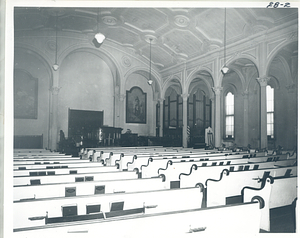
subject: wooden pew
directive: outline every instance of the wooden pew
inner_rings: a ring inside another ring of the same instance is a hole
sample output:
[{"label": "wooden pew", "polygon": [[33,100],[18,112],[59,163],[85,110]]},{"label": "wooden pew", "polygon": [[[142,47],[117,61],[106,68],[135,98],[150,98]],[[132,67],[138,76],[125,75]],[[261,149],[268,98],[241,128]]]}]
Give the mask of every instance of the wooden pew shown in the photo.
[{"label": "wooden pew", "polygon": [[[42,155],[30,156],[18,157],[14,157],[13,161],[27,161],[44,160],[73,160],[77,157],[68,156],[70,155],[64,155],[58,154],[56,155]],[[80,159],[78,156],[77,159]]]},{"label": "wooden pew", "polygon": [[261,212],[260,205],[257,201],[248,203],[238,204],[230,206],[221,206],[216,208],[202,209],[195,209],[153,214],[142,214],[114,217],[104,219],[104,217],[96,220],[87,221],[79,223],[75,222],[53,224],[49,224],[38,227],[23,229],[14,229],[14,238],[18,238],[29,237],[33,238],[48,237],[80,237],[84,236],[93,237],[98,237],[100,233],[107,237],[128,237],[132,238],[175,237],[181,237],[179,238],[205,236],[214,237],[226,234],[234,234],[246,236],[253,236],[259,234],[259,228]]},{"label": "wooden pew", "polygon": [[[233,155],[229,154],[226,156],[213,156],[209,157],[209,156],[204,157],[200,156],[187,156],[189,157],[184,156],[180,157],[180,156],[172,158],[165,157],[164,159],[159,159],[149,158],[147,164],[141,166],[132,170],[141,171],[143,178],[157,176],[161,170],[162,171],[167,170],[171,164],[182,166],[180,169],[180,173],[183,172],[188,172],[192,164],[196,164],[199,166],[205,163],[208,165],[217,164],[215,165],[231,163],[229,164],[238,163],[247,163],[250,161],[256,162],[257,161],[262,161],[261,157],[256,157],[256,154],[235,154]],[[127,166],[131,169],[127,169],[130,171],[133,169],[129,166]],[[171,171],[172,171],[176,168],[172,168]]]},{"label": "wooden pew", "polygon": [[113,151],[131,151],[133,152],[139,150],[151,150],[162,149],[165,147],[159,146],[147,146],[145,147],[106,147],[87,148],[81,149],[80,153],[79,151],[79,156],[81,156],[87,159],[91,157],[96,151],[96,153],[101,152],[97,155],[100,155],[104,153],[109,153]]},{"label": "wooden pew", "polygon": [[271,231],[270,216],[271,209],[275,209],[277,208],[291,206],[295,210],[294,203],[297,198],[297,176],[285,177],[275,177],[269,176],[261,180],[259,186],[251,187],[244,187],[241,192],[244,202],[248,202],[254,197],[259,197],[263,198],[264,202],[264,207],[262,211],[262,216],[260,228],[266,231]]},{"label": "wooden pew", "polygon": [[110,165],[114,165],[121,160],[123,160],[123,164],[119,165],[121,166],[125,165],[129,162],[131,162],[134,156],[148,156],[150,157],[156,155],[166,156],[168,155],[173,156],[178,154],[182,154],[199,153],[197,154],[204,153],[213,153],[211,152],[218,153],[223,153],[218,151],[212,150],[197,149],[187,148],[183,148],[173,147],[171,148],[164,148],[164,150],[160,149],[156,149],[155,151],[136,151],[130,152],[126,151],[124,152],[120,151],[117,153],[118,152],[113,152],[110,157],[103,161],[106,164]]},{"label": "wooden pew", "polygon": [[45,149],[13,149],[13,153],[15,154],[20,153],[38,153],[51,152],[52,154],[52,151]]},{"label": "wooden pew", "polygon": [[123,147],[123,149],[115,150],[106,150],[108,151],[94,150],[94,151],[92,155],[90,155],[90,158],[92,158],[92,161],[103,161],[103,163],[110,165],[114,165],[115,161],[120,159],[121,155],[128,154],[134,154],[132,155],[139,154],[143,154],[145,155],[163,153],[172,152],[176,152],[179,150],[175,148],[165,148],[161,147],[155,148],[146,148],[132,149],[128,150]]},{"label": "wooden pew", "polygon": [[99,193],[109,193],[132,192],[145,191],[160,190],[165,189],[163,181],[162,183],[162,178],[156,177],[158,178],[136,179],[107,180],[104,180],[80,182],[67,183],[51,184],[24,186],[15,186],[13,189],[13,195],[14,201],[24,199],[34,199],[49,198],[71,196],[91,195]]},{"label": "wooden pew", "polygon": [[86,166],[82,165],[81,167],[74,167],[69,168],[68,166],[64,166],[60,165],[61,166],[47,166],[47,168],[43,169],[39,169],[17,170],[14,171],[13,174],[14,177],[25,176],[36,176],[41,174],[48,175],[48,174],[55,175],[60,175],[69,174],[73,172],[74,171],[79,174],[81,173],[85,173],[106,172],[113,172],[113,171],[117,172],[118,170],[116,166],[105,166],[101,165],[95,166],[89,167],[91,166]]},{"label": "wooden pew", "polygon": [[260,169],[256,170],[242,171],[236,171],[230,172],[227,169],[223,171],[218,179],[209,179],[205,182],[206,188],[206,195],[207,207],[223,205],[243,201],[241,192],[244,187],[255,187],[259,188],[261,186],[260,181],[268,176],[276,177],[283,176],[288,177],[297,175],[297,166],[288,166],[290,167],[270,168]]},{"label": "wooden pew", "polygon": [[[250,157],[250,154],[239,154],[241,153],[236,154],[232,153],[220,155],[208,156],[211,154],[203,153],[194,153],[186,154],[182,153],[184,154],[178,154],[174,156],[155,156],[151,157],[152,159],[153,160],[165,158],[163,159],[171,159],[169,160],[176,159],[186,160],[188,161],[194,159],[198,160],[207,158],[210,160],[215,160],[231,158],[237,158]],[[127,162],[127,167],[128,171],[130,171],[135,170],[140,171],[142,166],[146,166],[149,162],[149,158],[147,157],[135,157],[132,162]]]},{"label": "wooden pew", "polygon": [[14,177],[13,180],[13,184],[14,186],[21,185],[29,185],[44,184],[72,182],[80,182],[94,180],[94,181],[99,180],[110,180],[123,179],[138,178],[138,175],[133,171],[122,171],[124,172],[116,171],[118,172],[113,172],[83,173],[79,174],[73,173],[65,175],[50,175],[28,176]]},{"label": "wooden pew", "polygon": [[13,164],[16,165],[26,165],[43,164],[51,164],[70,163],[79,163],[77,162],[84,163],[82,162],[88,163],[91,161],[89,160],[79,159],[75,158],[71,159],[52,159],[44,158],[44,159],[26,160],[22,160],[14,161]]},{"label": "wooden pew", "polygon": [[46,161],[37,164],[33,163],[34,164],[19,164],[13,165],[13,167],[14,171],[19,170],[41,169],[62,168],[66,168],[65,167],[69,168],[88,167],[96,167],[103,166],[102,163],[95,162],[91,162],[87,160],[82,160],[72,163],[66,163],[68,162],[62,163],[53,163],[52,161],[44,162]]},{"label": "wooden pew", "polygon": [[187,188],[185,189],[163,190],[129,193],[101,194],[82,196],[58,198],[46,199],[40,199],[19,201],[15,201],[13,205],[14,209],[13,224],[14,229],[19,228],[39,226],[45,224],[45,220],[43,218],[47,213],[49,218],[67,216],[72,214],[62,214],[62,210],[76,210],[76,214],[72,215],[86,215],[88,206],[93,206],[98,205],[98,212],[109,212],[112,208],[112,203],[115,203],[121,206],[120,210],[125,210],[143,207],[147,208],[147,213],[155,213],[166,212],[198,208],[201,208],[201,206],[203,195],[199,188]]},{"label": "wooden pew", "polygon": [[144,153],[142,154],[151,153],[157,153],[170,152],[174,152],[182,150],[191,150],[191,149],[179,147],[169,147],[155,146],[151,147],[128,147],[108,148],[104,148],[106,149],[100,148],[94,148],[93,150],[89,150],[85,156],[85,158],[92,158],[93,161],[100,160],[111,159],[114,157],[115,160],[119,158],[120,158],[120,154],[126,154],[128,153],[137,154]]},{"label": "wooden pew", "polygon": [[137,168],[137,169],[143,165],[147,165],[149,158],[155,159],[168,158],[179,157],[177,156],[193,158],[208,157],[220,156],[224,155],[225,156],[229,154],[227,152],[226,155],[222,153],[211,153],[204,151],[198,152],[188,151],[190,152],[185,152],[163,153],[148,155],[139,155],[141,154],[135,155],[125,155],[118,160],[115,161],[115,164],[119,166],[120,171],[129,169],[130,170]]},{"label": "wooden pew", "polygon": [[[218,163],[215,166],[216,161],[203,161],[201,166],[195,165],[191,165],[190,169],[185,168],[179,163],[173,163],[168,169],[163,171],[159,171],[159,176],[164,176],[166,184],[170,184],[170,188],[175,187],[177,183],[181,187],[187,187],[194,186],[198,183],[205,183],[206,179],[211,178],[218,178],[220,174],[224,169],[228,169],[230,171],[249,170],[272,167],[276,165],[293,165],[295,162],[295,160],[281,160],[277,161],[277,155],[274,161],[269,162],[265,162],[267,158],[265,157],[261,157],[250,158],[247,164],[243,158],[239,161],[235,161],[231,165],[231,160]],[[212,166],[206,166],[211,165]]]},{"label": "wooden pew", "polygon": [[[127,169],[128,169],[128,163],[131,163],[138,158],[139,159],[143,159],[147,161],[150,157],[160,157],[160,158],[169,156],[173,157],[174,156],[179,156],[179,154],[186,155],[188,154],[189,155],[194,152],[188,151],[183,151],[179,152],[176,150],[173,151],[160,152],[144,153],[121,153],[119,159],[117,155],[117,157],[113,157],[106,161],[105,161],[107,164],[116,165],[119,167],[120,171]],[[202,154],[205,152],[197,152]]]}]

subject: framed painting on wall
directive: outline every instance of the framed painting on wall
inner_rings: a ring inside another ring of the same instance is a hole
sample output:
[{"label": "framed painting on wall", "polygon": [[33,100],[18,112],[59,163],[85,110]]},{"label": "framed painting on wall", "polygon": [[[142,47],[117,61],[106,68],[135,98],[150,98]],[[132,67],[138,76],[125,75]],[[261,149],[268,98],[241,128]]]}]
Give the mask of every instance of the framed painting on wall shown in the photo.
[{"label": "framed painting on wall", "polygon": [[37,119],[38,111],[37,112],[38,102],[38,79],[33,77],[32,76],[31,74],[24,70],[23,70],[18,69],[14,71],[14,118],[19,119]]},{"label": "framed painting on wall", "polygon": [[140,88],[136,86],[131,88],[129,91],[127,89],[126,94],[126,123],[142,123],[146,124],[146,107],[147,103],[146,98],[147,100],[147,94],[143,92],[141,88]]}]

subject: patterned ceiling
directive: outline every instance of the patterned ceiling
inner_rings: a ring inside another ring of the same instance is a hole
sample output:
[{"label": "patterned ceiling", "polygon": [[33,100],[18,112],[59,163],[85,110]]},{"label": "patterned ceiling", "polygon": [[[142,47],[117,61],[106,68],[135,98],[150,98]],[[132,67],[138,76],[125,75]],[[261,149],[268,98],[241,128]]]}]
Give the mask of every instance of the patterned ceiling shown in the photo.
[{"label": "patterned ceiling", "polygon": [[[15,34],[21,34],[25,31],[55,30],[56,16],[57,13],[57,25],[59,30],[64,31],[76,32],[82,34],[94,34],[98,30],[104,34],[108,40],[131,50],[145,58],[149,59],[149,38],[153,38],[152,45],[152,63],[160,70],[165,69],[179,63],[202,55],[206,53],[223,47],[224,43],[224,22],[225,12],[224,8],[16,8],[14,21],[15,25]],[[226,44],[228,45],[262,31],[268,30],[285,23],[298,19],[298,12],[296,8],[278,8],[274,9],[260,8],[228,8],[226,11]]]}]

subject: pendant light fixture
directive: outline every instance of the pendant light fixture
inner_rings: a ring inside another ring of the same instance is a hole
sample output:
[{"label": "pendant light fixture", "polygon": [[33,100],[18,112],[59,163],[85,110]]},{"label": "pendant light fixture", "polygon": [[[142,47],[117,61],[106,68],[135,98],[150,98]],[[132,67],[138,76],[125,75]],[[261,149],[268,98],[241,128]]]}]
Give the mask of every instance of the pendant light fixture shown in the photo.
[{"label": "pendant light fixture", "polygon": [[99,10],[98,8],[97,17],[97,33],[96,33],[94,38],[93,41],[94,44],[96,48],[99,48],[105,39],[106,38],[105,35],[104,36],[101,32],[100,34],[99,27]]},{"label": "pendant light fixture", "polygon": [[54,71],[57,71],[59,68],[59,66],[57,62],[57,44],[58,46],[57,41],[57,35],[58,31],[57,26],[57,11],[56,13],[55,28],[56,36],[55,51],[55,62],[52,67]]},{"label": "pendant light fixture", "polygon": [[152,79],[151,81],[151,46],[152,38],[149,38],[150,48],[150,53],[149,62],[150,60],[149,74],[148,84],[151,85],[152,85],[153,81]]},{"label": "pendant light fixture", "polygon": [[225,7],[224,16],[224,65],[222,69],[221,68],[221,72],[223,73],[224,76],[227,72],[228,74],[229,69],[226,65],[226,9]]}]

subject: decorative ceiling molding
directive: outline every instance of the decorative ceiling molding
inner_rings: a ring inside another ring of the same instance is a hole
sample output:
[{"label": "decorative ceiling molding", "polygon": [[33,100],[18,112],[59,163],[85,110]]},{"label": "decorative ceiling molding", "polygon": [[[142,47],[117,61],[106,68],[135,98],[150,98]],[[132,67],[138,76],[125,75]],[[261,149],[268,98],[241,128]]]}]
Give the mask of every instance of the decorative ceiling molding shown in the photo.
[{"label": "decorative ceiling molding", "polygon": [[274,51],[275,50],[279,47],[278,46],[287,40],[285,36],[284,38],[281,38],[267,43],[267,58],[271,57],[270,56]]},{"label": "decorative ceiling molding", "polygon": [[174,17],[174,23],[178,26],[183,28],[189,26],[190,22],[190,19],[187,17],[183,15],[178,15]]},{"label": "decorative ceiling molding", "polygon": [[249,49],[248,49],[241,52],[241,55],[249,56],[250,58],[257,59],[258,55],[258,47],[254,47]]},{"label": "decorative ceiling molding", "polygon": [[[58,8],[28,7],[16,7],[14,13],[15,38],[26,36],[33,37],[39,33],[50,36],[47,32],[52,32],[55,28],[55,15],[59,14],[59,28],[63,34],[69,34],[69,39],[86,39],[90,42],[95,33],[97,26],[106,37],[105,44],[115,44],[122,48],[137,51],[137,57],[144,56],[149,59],[146,51],[149,46],[149,37],[153,38],[152,44],[157,46],[153,62],[162,74],[168,71],[174,71],[182,70],[180,64],[185,63],[190,67],[212,58],[220,58],[223,50],[224,22],[224,9],[220,8],[136,8],[97,8],[93,7],[85,8],[62,7]],[[250,50],[246,50],[246,45],[251,48],[263,41],[274,41],[268,45],[268,56],[275,50],[277,44],[281,43],[278,39],[283,36],[288,41],[296,41],[298,36],[298,10],[291,8],[287,9],[233,8],[228,8],[227,47],[233,51],[238,48],[250,57],[257,54]],[[97,21],[98,12],[100,20]]]}]

